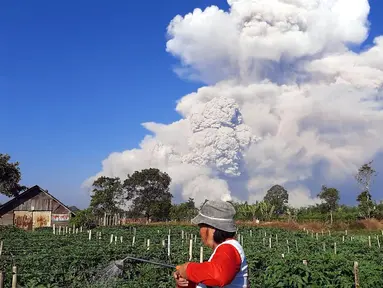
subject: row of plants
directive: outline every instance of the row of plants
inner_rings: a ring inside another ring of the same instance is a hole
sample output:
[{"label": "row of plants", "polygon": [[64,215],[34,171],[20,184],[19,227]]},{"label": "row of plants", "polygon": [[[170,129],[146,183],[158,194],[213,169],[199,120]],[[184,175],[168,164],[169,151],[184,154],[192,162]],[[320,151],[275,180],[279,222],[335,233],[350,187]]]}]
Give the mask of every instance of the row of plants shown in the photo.
[{"label": "row of plants", "polygon": [[[0,270],[5,271],[5,287],[11,287],[11,269],[14,264],[18,269],[18,283],[20,287],[173,287],[172,270],[129,260],[124,267],[123,274],[117,277],[104,269],[113,261],[121,259],[128,255],[175,265],[189,260],[189,238],[193,238],[193,261],[199,261],[201,245],[196,227],[186,226],[168,226],[131,226],[100,228],[92,230],[91,241],[87,230],[77,234],[53,235],[52,229],[42,229],[32,232],[23,231],[16,228],[1,229],[0,238],[3,242],[3,250],[0,259]],[[326,233],[317,235],[303,231],[297,232],[273,228],[240,227],[239,232],[249,263],[251,287],[354,287],[354,276],[353,265],[356,260],[359,264],[360,287],[383,287],[383,257],[375,235],[371,235],[371,248],[367,236],[347,235],[337,233],[330,236]],[[168,257],[167,242],[170,230],[171,255]],[[204,247],[204,260],[208,259],[212,251]],[[150,247],[146,246],[150,238]],[[304,265],[303,260],[308,261]]]}]

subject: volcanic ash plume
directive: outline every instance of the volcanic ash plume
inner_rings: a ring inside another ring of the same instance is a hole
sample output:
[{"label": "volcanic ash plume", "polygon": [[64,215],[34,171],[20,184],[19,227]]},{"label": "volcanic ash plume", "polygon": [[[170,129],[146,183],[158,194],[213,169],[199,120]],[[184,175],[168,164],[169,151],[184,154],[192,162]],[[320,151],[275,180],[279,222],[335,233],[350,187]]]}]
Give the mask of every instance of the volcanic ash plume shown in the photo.
[{"label": "volcanic ash plume", "polygon": [[370,8],[367,0],[229,0],[230,10],[225,12],[214,6],[204,10],[196,9],[190,14],[175,17],[168,26],[167,51],[181,61],[175,72],[181,77],[186,77],[204,82],[206,86],[180,99],[176,108],[183,119],[168,125],[153,123],[143,125],[155,135],[145,137],[139,148],[111,154],[103,163],[103,170],[85,183],[90,184],[93,178],[101,175],[125,177],[127,173],[150,167],[156,167],[169,173],[172,178],[172,192],[185,198],[194,197],[198,203],[207,198],[239,199],[253,201],[262,199],[267,189],[274,184],[284,185],[290,192],[290,205],[301,206],[317,202],[314,196],[320,186],[311,187],[313,181],[323,176],[329,181],[346,181],[359,165],[371,158],[383,148],[383,117],[381,88],[383,80],[383,37],[377,37],[369,48],[360,52],[353,52],[348,46],[362,45],[368,35],[368,16]]}]

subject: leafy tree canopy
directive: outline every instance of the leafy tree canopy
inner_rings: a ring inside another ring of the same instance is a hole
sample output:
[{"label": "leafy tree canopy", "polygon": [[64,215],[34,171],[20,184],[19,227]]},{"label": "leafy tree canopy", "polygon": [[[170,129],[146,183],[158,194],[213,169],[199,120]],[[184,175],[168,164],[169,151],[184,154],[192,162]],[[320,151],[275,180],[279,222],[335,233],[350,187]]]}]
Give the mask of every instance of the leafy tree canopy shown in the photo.
[{"label": "leafy tree canopy", "polygon": [[121,206],[124,200],[123,195],[122,184],[119,178],[114,178],[102,176],[93,182],[93,194],[91,197],[90,207],[95,215],[101,216],[105,213],[109,214],[113,214],[121,212],[120,204]]},{"label": "leafy tree canopy", "polygon": [[286,189],[280,185],[273,185],[267,192],[264,198],[264,201],[274,206],[274,212],[279,215],[284,213],[286,210],[288,202],[288,193]]},{"label": "leafy tree canopy", "polygon": [[18,194],[28,188],[18,183],[21,181],[21,173],[19,167],[19,163],[17,162],[11,163],[9,162],[11,158],[8,154],[0,154],[0,193],[10,197],[20,195]]},{"label": "leafy tree canopy", "polygon": [[123,182],[123,187],[126,199],[131,202],[131,210],[134,211],[143,213],[148,220],[152,218],[156,220],[164,220],[169,218],[169,215],[172,204],[171,203],[172,195],[169,191],[171,180],[170,176],[166,173],[162,172],[158,169],[154,168],[151,168],[140,171],[135,171],[132,175],[128,175],[127,179]]},{"label": "leafy tree canopy", "polygon": [[322,203],[322,206],[326,212],[335,211],[339,205],[338,203],[340,199],[339,192],[336,188],[332,188],[324,186],[323,184],[321,192],[318,194],[318,198],[324,201],[324,203]]},{"label": "leafy tree canopy", "polygon": [[371,218],[372,214],[373,211],[375,207],[375,203],[371,200],[371,195],[368,190],[361,192],[357,197],[357,201],[359,204],[358,206],[360,214],[363,218],[367,219]]},{"label": "leafy tree canopy", "polygon": [[370,161],[370,162],[363,165],[359,168],[357,173],[355,176],[356,181],[357,181],[361,188],[363,192],[366,191],[370,191],[370,187],[373,177],[376,176],[376,172],[372,166],[373,161]]},{"label": "leafy tree canopy", "polygon": [[172,205],[170,213],[170,217],[172,220],[181,221],[189,220],[191,219],[198,214],[198,209],[195,207],[195,203],[193,198],[188,198],[190,199],[186,202],[178,204]]}]

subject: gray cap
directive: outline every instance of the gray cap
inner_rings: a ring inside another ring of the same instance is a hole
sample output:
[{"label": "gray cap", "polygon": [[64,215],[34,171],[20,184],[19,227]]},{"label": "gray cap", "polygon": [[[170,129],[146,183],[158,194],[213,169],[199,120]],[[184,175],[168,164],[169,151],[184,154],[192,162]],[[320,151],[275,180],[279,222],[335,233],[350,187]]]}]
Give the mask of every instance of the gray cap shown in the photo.
[{"label": "gray cap", "polygon": [[234,207],[231,203],[220,200],[210,200],[204,204],[196,217],[192,219],[192,224],[206,224],[215,228],[221,230],[228,232],[236,232],[237,230],[234,219],[236,212]]}]

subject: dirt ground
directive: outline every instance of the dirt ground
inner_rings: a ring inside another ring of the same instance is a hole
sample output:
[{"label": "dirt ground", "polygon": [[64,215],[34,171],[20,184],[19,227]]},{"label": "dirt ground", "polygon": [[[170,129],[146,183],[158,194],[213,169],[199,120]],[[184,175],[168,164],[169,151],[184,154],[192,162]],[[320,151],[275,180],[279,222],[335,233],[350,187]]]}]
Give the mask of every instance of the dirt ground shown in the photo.
[{"label": "dirt ground", "polygon": [[[361,220],[355,221],[348,223],[340,222],[336,222],[331,225],[329,223],[317,222],[306,222],[302,223],[294,222],[274,221],[268,222],[262,222],[262,221],[258,224],[254,222],[247,222],[237,221],[237,225],[238,224],[242,226],[259,227],[272,227],[284,229],[295,230],[301,230],[305,229],[311,231],[317,232],[321,232],[322,230],[341,231],[347,230],[352,231],[356,231],[363,230],[370,231],[383,230],[383,221],[379,221],[375,219],[370,219],[366,220]],[[190,222],[154,222],[143,225],[173,225],[177,224],[182,225],[191,225]],[[131,224],[137,224],[136,222]]]}]

